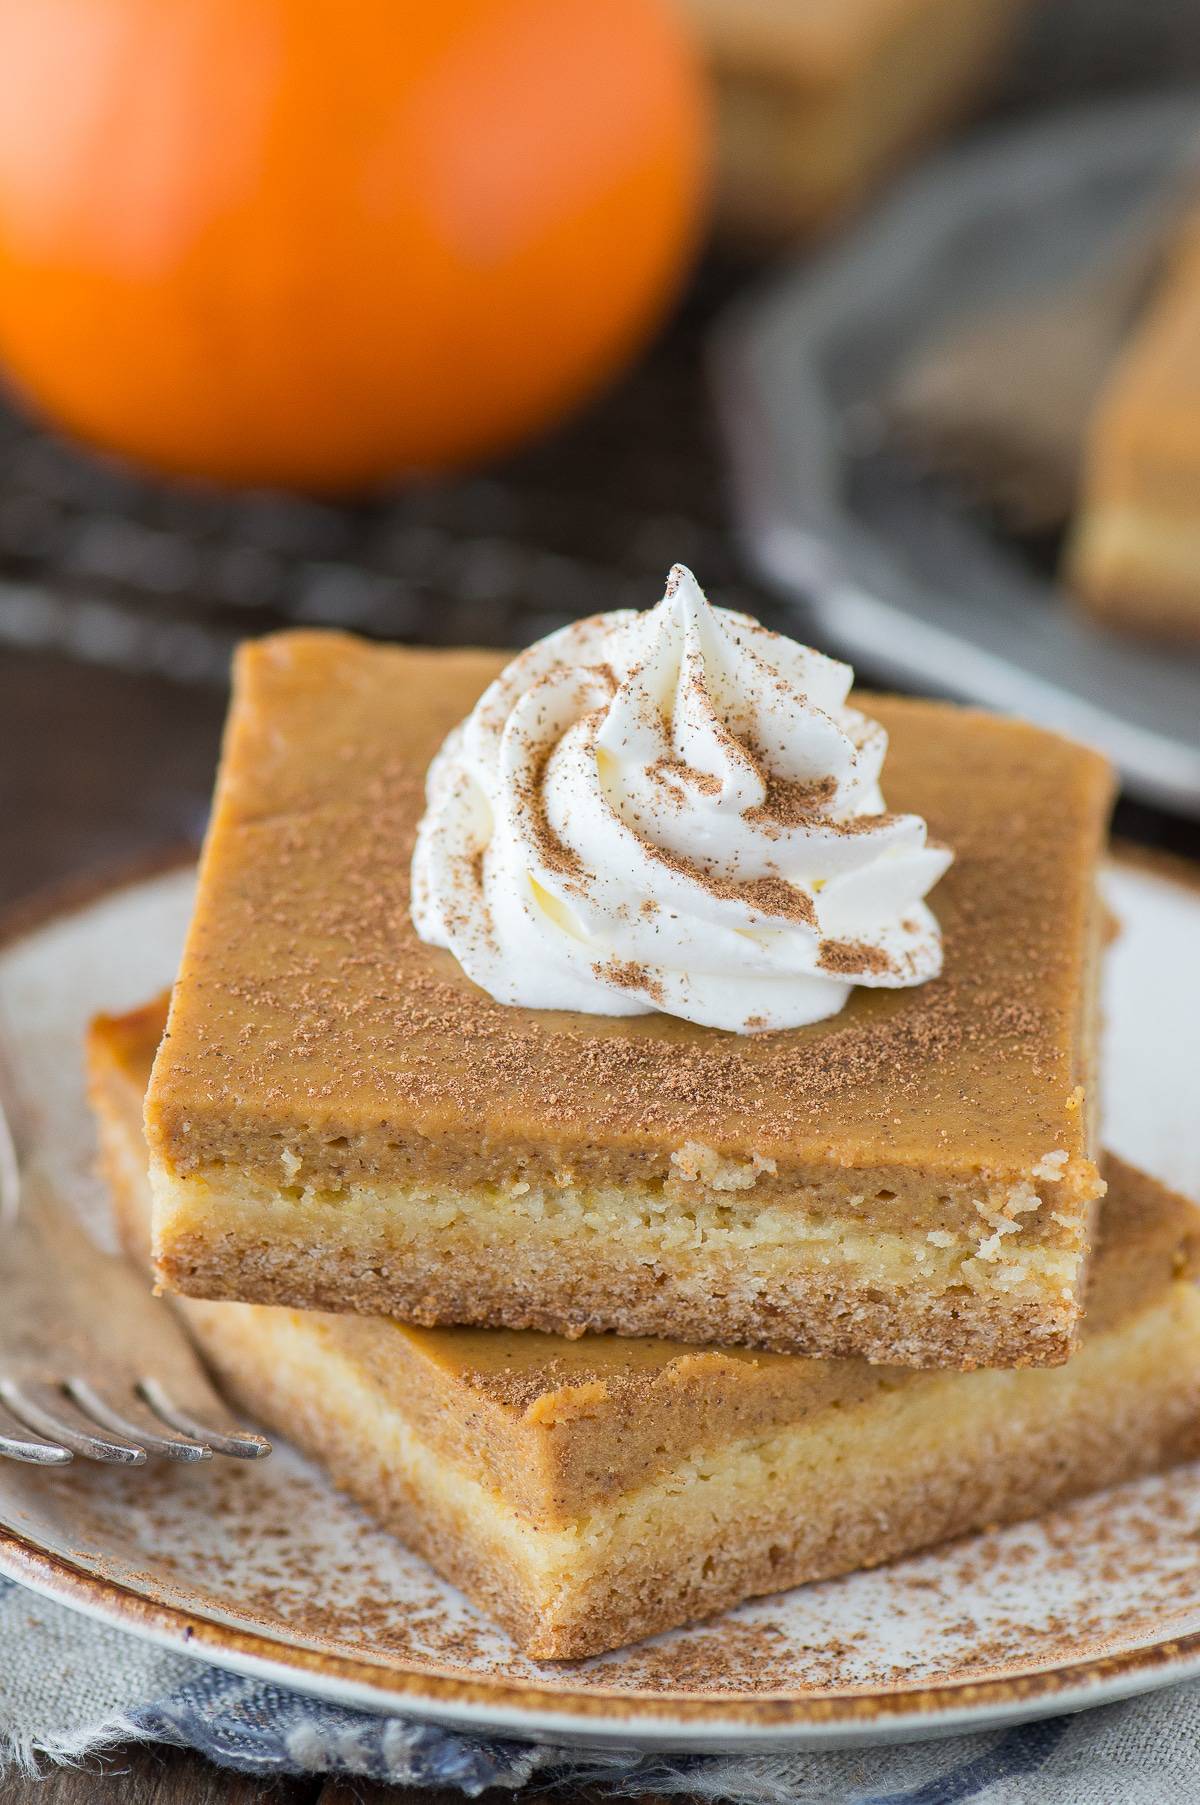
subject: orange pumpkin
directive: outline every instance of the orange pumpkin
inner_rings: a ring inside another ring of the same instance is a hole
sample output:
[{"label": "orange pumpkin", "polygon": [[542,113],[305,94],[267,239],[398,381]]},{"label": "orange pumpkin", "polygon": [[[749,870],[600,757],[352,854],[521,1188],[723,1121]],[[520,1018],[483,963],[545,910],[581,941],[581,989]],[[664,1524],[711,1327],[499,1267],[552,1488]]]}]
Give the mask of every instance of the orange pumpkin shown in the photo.
[{"label": "orange pumpkin", "polygon": [[160,468],[234,482],[346,490],[401,471],[442,469],[499,449],[551,423],[627,360],[673,292],[695,237],[704,186],[707,106],[692,47],[668,0],[0,0],[0,359],[16,386],[69,432]]}]

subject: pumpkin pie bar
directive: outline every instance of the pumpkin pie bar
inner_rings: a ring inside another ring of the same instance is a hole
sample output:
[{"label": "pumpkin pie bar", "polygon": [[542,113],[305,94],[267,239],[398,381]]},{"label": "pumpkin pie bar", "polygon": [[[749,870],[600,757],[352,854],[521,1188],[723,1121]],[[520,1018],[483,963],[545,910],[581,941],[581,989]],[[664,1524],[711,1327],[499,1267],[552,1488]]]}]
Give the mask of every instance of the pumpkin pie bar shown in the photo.
[{"label": "pumpkin pie bar", "polygon": [[1068,555],[1067,579],[1084,607],[1098,619],[1129,630],[1169,639],[1200,641],[1200,255],[1178,258],[1178,267],[1116,365],[1095,409],[1085,441],[1083,490]]},{"label": "pumpkin pie bar", "polygon": [[717,202],[720,219],[733,235],[758,241],[825,230],[861,202],[914,151],[964,115],[998,75],[1029,0],[685,0],[714,72],[718,102]]},{"label": "pumpkin pie bar", "polygon": [[732,1034],[659,1013],[608,1016],[494,1003],[448,952],[419,940],[409,913],[409,865],[431,757],[506,662],[498,653],[389,649],[330,632],[267,637],[242,649],[193,920],[145,1106],[154,1206],[154,1263],[160,1286],[186,1295],[445,1323],[683,1338],[915,1365],[1055,1363],[1071,1349],[1101,1176],[1095,1161],[1095,1002],[1100,918],[1095,880],[1110,802],[1110,772],[1096,755],[1030,726],[927,701],[870,698],[888,738],[888,803],[920,815],[955,858],[935,892],[945,958],[941,976],[907,989],[855,987],[838,1015],[781,1032]]},{"label": "pumpkin pie bar", "polygon": [[[592,1334],[575,1340],[529,1331],[408,1327],[394,1320],[176,1299],[215,1371],[236,1403],[322,1461],[332,1478],[502,1624],[532,1657],[565,1659],[600,1652],[762,1594],[881,1562],[978,1527],[1029,1517],[1072,1497],[1200,1453],[1200,1297],[1192,1280],[1199,1250],[1196,1207],[1111,1159],[1080,1347],[1065,1367],[944,1373]],[[121,1235],[132,1258],[148,1263],[150,1202],[140,1100],[166,1010],[161,1006],[93,1025],[89,1049],[92,1094]]]}]

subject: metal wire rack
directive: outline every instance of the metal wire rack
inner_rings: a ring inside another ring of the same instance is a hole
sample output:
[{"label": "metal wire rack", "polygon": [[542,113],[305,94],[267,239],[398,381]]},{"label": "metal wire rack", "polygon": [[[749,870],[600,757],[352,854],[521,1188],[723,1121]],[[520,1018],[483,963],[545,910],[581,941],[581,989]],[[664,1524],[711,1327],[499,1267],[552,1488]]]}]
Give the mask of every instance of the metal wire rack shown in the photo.
[{"label": "metal wire rack", "polygon": [[38,428],[15,408],[0,408],[0,643],[61,651],[83,659],[200,683],[221,683],[235,640],[279,625],[320,623],[393,639],[445,643],[524,644],[575,614],[654,602],[671,561],[690,561],[722,602],[770,615],[773,605],[746,582],[730,542],[720,468],[700,370],[704,326],[737,273],[706,268],[675,327],[625,382],[552,440],[511,462],[463,480],[408,487],[345,507],[276,493],[235,493],[155,481],[78,450]]}]

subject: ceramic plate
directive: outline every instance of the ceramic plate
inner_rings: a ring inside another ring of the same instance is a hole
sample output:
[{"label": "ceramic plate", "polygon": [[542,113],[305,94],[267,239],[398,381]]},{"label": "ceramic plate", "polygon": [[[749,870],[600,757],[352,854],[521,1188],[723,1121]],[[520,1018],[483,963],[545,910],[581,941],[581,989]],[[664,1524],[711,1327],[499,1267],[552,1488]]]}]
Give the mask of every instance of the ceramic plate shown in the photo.
[{"label": "ceramic plate", "polygon": [[[411,1713],[517,1735],[674,1748],[828,1744],[931,1734],[1077,1709],[1200,1672],[1200,1468],[1188,1468],[1084,1502],[1040,1522],[976,1537],[880,1570],[758,1601],[711,1623],[579,1664],[538,1665],[525,1659],[454,1591],[332,1490],[312,1465],[281,1446],[263,1464],[155,1465],[132,1471],[79,1465],[57,1474],[0,1461],[0,1569],[56,1599],[148,1637],[346,1704]],[[104,1200],[95,1181],[80,1058],[81,1031],[91,1011],[133,1006],[170,981],[190,906],[192,875],[181,870],[115,890],[24,933],[0,953],[0,1018],[44,1150],[94,1233],[103,1234]],[[1107,872],[1108,895],[1124,926],[1107,968],[1109,1143],[1120,1153],[1200,1195],[1200,1132],[1194,1082],[1200,1061],[1200,880],[1123,860]]]}]

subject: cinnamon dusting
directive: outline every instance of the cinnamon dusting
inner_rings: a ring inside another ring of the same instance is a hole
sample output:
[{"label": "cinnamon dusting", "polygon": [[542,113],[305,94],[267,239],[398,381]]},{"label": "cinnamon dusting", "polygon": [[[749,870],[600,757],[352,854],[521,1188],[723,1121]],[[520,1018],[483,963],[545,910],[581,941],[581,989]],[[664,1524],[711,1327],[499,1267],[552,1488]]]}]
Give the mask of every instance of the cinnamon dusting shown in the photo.
[{"label": "cinnamon dusting", "polygon": [[822,940],[817,964],[824,970],[844,976],[859,976],[869,974],[895,974],[899,969],[895,961],[882,949],[860,940]]},{"label": "cinnamon dusting", "polygon": [[644,993],[656,1002],[662,1002],[664,995],[663,986],[646,964],[613,956],[607,960],[595,962],[591,968],[600,981],[621,988]]}]

